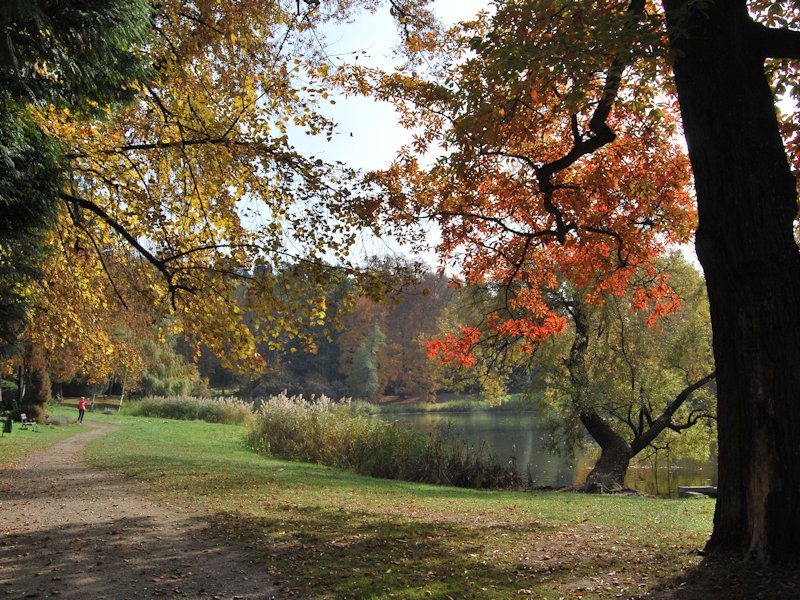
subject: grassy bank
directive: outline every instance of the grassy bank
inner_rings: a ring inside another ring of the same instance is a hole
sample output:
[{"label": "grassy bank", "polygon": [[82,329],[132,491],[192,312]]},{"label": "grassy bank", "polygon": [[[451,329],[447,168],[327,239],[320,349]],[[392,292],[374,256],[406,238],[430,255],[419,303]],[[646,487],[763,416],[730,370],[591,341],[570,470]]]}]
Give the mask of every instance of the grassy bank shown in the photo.
[{"label": "grassy bank", "polygon": [[271,571],[285,595],[311,599],[384,598],[629,598],[643,594],[660,580],[699,562],[698,553],[711,529],[712,500],[675,501],[633,497],[604,497],[565,493],[486,492],[372,479],[325,467],[259,457],[243,448],[241,427],[125,417],[114,420],[125,426],[94,443],[87,456],[94,463],[155,484],[152,489],[171,502],[192,503],[214,514],[213,527],[233,542],[244,546]]},{"label": "grassy bank", "polygon": [[32,427],[21,429],[20,424],[16,421],[13,425],[12,433],[3,435],[0,439],[0,467],[5,467],[17,463],[24,456],[35,451],[44,449],[67,437],[78,433],[80,429],[74,426],[64,426],[38,425],[35,431]]},{"label": "grassy bank", "polygon": [[372,414],[382,414],[386,415],[397,414],[457,413],[480,412],[529,412],[537,410],[541,397],[537,395],[515,394],[509,395],[499,402],[491,402],[480,395],[468,394],[444,394],[435,402],[418,401],[406,402],[399,401],[375,403],[354,400],[353,405],[360,410]]}]

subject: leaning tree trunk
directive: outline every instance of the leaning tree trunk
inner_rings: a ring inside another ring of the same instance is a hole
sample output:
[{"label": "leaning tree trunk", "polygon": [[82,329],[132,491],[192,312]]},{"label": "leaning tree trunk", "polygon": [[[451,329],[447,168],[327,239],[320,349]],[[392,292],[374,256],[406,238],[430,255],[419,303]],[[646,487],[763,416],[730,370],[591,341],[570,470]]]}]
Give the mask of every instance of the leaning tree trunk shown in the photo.
[{"label": "leaning tree trunk", "polygon": [[585,363],[589,345],[589,329],[586,315],[580,302],[567,306],[575,327],[575,333],[569,354],[565,362],[570,378],[571,400],[581,422],[594,440],[601,448],[601,455],[586,480],[585,487],[587,491],[600,493],[624,489],[625,477],[632,454],[630,446],[592,407],[592,403],[588,397],[588,376]]},{"label": "leaning tree trunk", "polygon": [[632,454],[630,445],[606,422],[595,411],[583,411],[579,416],[582,423],[601,449],[600,457],[587,477],[585,485],[587,491],[601,493],[619,491],[625,488],[624,482]]},{"label": "leaning tree trunk", "polygon": [[674,72],[697,193],[699,224],[696,239],[698,256],[705,272],[709,295],[718,386],[719,486],[713,532],[707,550],[744,553],[764,561],[782,562],[800,557],[800,307],[800,261],[793,237],[793,220],[797,213],[797,193],[776,121],[773,95],[764,73],[765,52],[756,45],[766,31],[749,19],[745,0],[719,0],[709,3],[694,3],[688,0],[666,0],[667,17],[675,57]]}]

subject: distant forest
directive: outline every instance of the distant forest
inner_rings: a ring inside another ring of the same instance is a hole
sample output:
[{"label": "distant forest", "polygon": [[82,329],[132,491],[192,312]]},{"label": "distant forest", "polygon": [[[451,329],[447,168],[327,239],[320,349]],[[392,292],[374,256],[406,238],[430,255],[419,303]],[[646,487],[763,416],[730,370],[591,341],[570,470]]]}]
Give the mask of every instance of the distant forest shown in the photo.
[{"label": "distant forest", "polygon": [[[385,280],[397,283],[396,289],[382,302],[363,295],[351,296],[347,279],[327,291],[327,315],[309,329],[309,335],[277,339],[272,343],[260,343],[258,350],[267,365],[262,373],[240,373],[224,367],[221,359],[202,346],[196,361],[199,376],[217,393],[237,392],[246,396],[266,396],[286,391],[290,394],[325,395],[334,399],[348,397],[372,401],[409,399],[432,401],[443,392],[481,392],[483,375],[479,368],[466,370],[455,365],[449,366],[428,357],[427,343],[469,322],[480,309],[481,295],[471,286],[454,285],[447,277],[425,270],[412,282],[400,283],[395,274],[397,265],[376,265],[377,271],[383,269]],[[177,351],[188,360],[193,359],[195,345],[190,339],[182,338],[176,344]],[[522,368],[506,383],[520,390],[526,377]]]}]

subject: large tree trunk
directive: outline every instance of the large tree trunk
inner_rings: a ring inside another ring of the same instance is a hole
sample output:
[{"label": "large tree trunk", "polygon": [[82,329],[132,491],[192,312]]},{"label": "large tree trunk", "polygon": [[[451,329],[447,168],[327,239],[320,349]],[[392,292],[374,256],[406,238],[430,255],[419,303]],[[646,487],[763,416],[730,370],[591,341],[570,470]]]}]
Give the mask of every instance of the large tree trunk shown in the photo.
[{"label": "large tree trunk", "polygon": [[587,491],[601,493],[619,491],[625,488],[624,481],[632,454],[630,445],[607,423],[595,411],[583,411],[579,416],[582,423],[593,438],[601,446],[601,455],[586,480],[585,485]]},{"label": "large tree trunk", "polygon": [[774,99],[764,73],[764,54],[757,49],[755,39],[762,30],[749,19],[745,0],[720,0],[708,3],[693,3],[687,0],[667,0],[665,4],[675,58],[674,73],[695,180],[699,213],[697,252],[707,280],[712,322],[718,387],[719,489],[713,532],[707,550],[742,552],[765,561],[782,562],[800,557],[800,362],[800,261],[793,237],[793,220],[797,212],[795,181],[789,169],[774,110]]}]

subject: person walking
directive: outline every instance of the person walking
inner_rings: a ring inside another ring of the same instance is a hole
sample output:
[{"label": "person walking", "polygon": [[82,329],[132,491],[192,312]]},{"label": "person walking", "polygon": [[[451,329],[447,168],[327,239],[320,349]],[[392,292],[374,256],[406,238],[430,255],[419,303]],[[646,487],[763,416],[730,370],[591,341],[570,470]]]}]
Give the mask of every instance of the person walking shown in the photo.
[{"label": "person walking", "polygon": [[79,414],[77,419],[78,423],[82,423],[86,411],[86,407],[89,403],[88,399],[82,396],[77,404],[78,408]]}]

